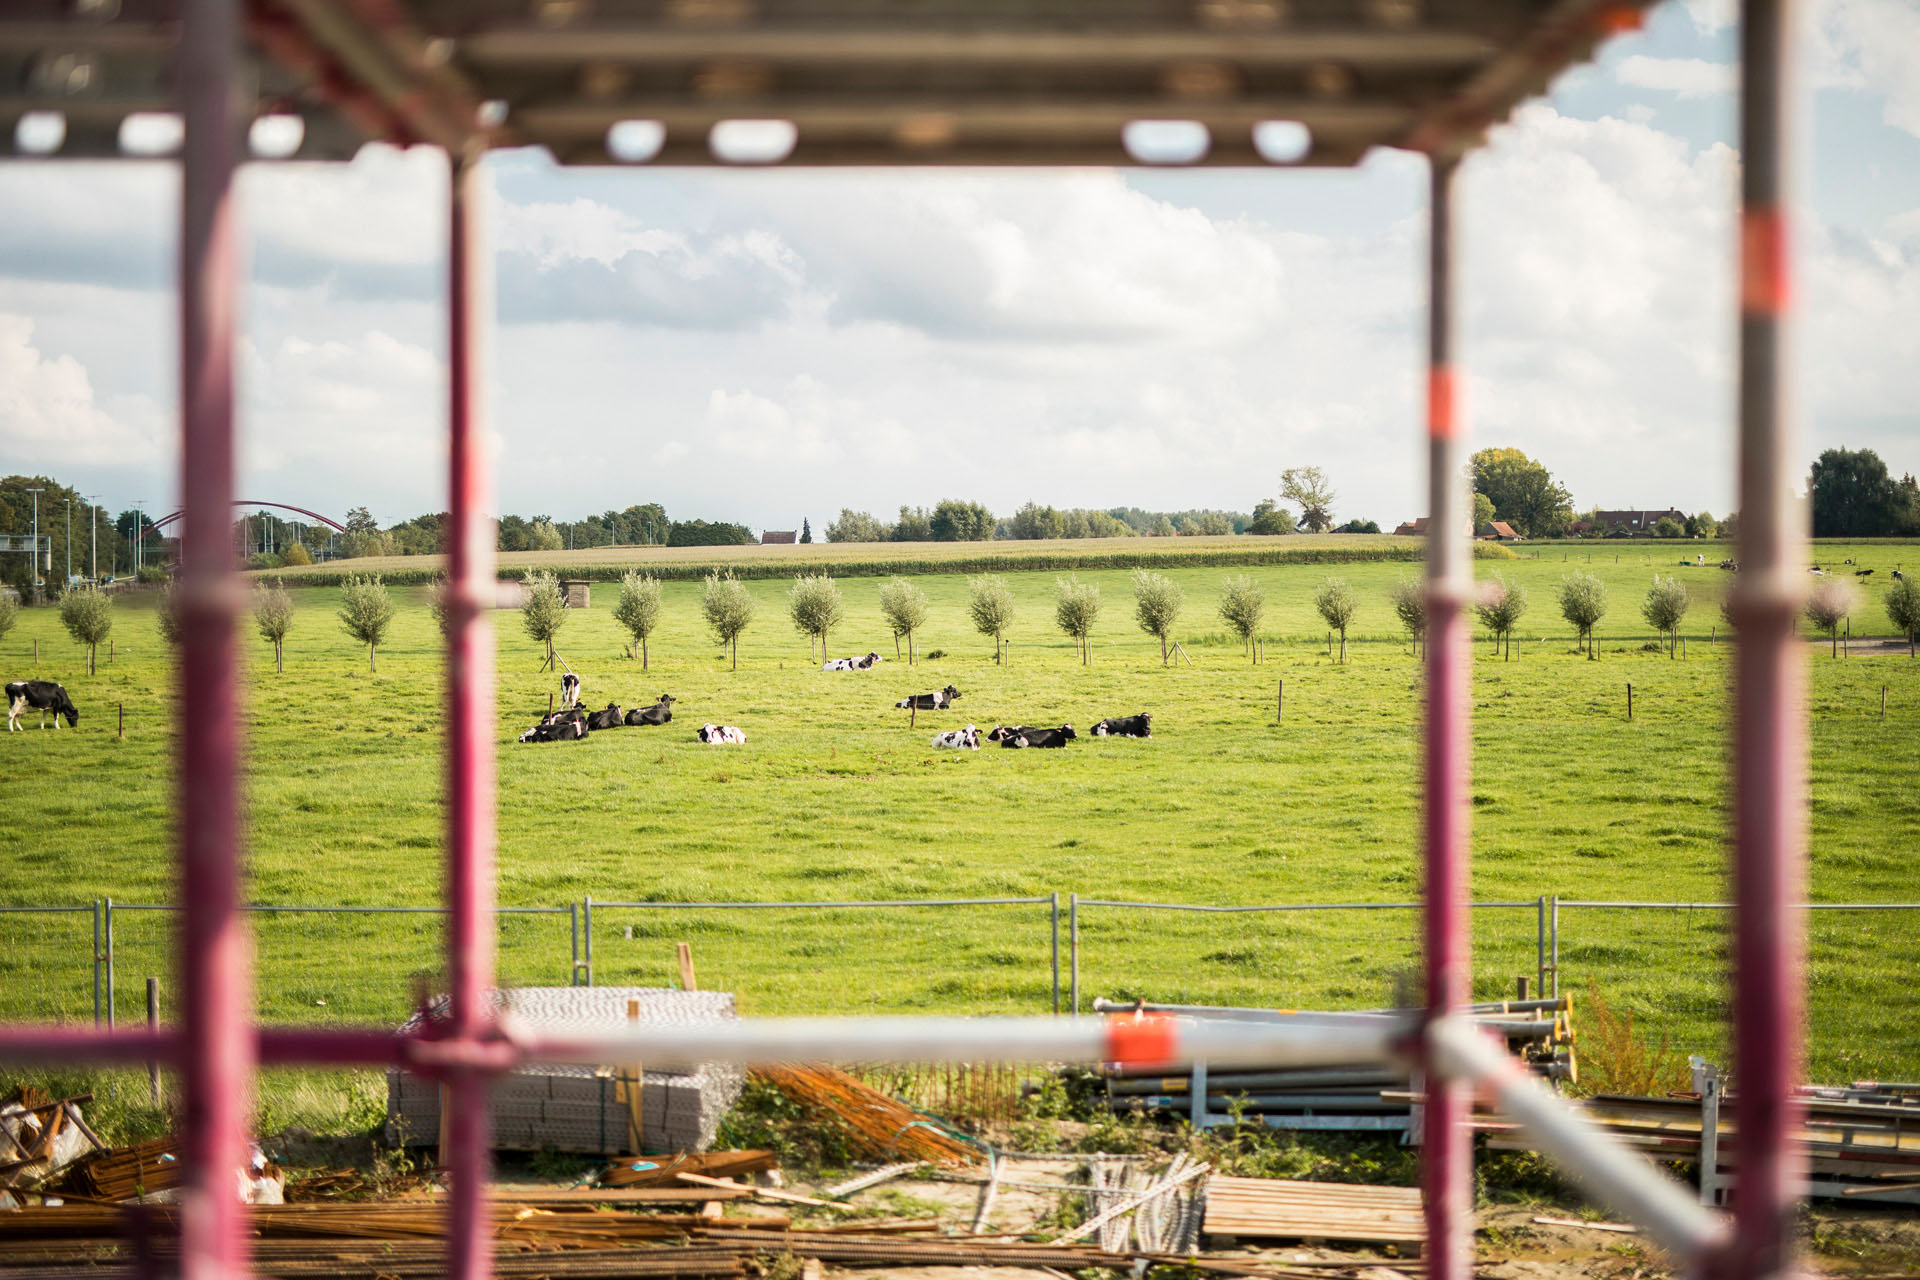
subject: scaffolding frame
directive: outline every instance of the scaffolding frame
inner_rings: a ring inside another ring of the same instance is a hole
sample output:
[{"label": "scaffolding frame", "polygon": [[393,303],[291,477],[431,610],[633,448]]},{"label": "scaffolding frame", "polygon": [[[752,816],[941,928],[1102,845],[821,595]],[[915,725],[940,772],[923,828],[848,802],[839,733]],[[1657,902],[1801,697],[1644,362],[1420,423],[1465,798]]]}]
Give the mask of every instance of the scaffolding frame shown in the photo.
[{"label": "scaffolding frame", "polygon": [[[481,159],[504,135],[434,66],[399,67],[356,31],[404,26],[404,5],[370,0],[182,0],[177,32],[139,23],[128,39],[177,47],[177,96],[184,124],[180,274],[183,539],[179,602],[185,719],[180,738],[181,1022],[172,1030],[0,1026],[0,1061],[67,1065],[162,1062],[183,1080],[180,1275],[196,1280],[247,1273],[246,1225],[231,1173],[244,1162],[248,1101],[255,1070],[274,1065],[398,1066],[436,1080],[448,1090],[449,1275],[480,1280],[491,1273],[487,1188],[490,1082],[524,1062],[755,1063],[779,1059],[1290,1065],[1398,1059],[1425,1071],[1429,1090],[1422,1182],[1432,1278],[1466,1280],[1472,1261],[1469,1092],[1480,1091],[1599,1199],[1632,1218],[1692,1273],[1723,1280],[1791,1275],[1790,1218],[1806,1171],[1790,1140],[1797,1126],[1806,812],[1805,668],[1791,631],[1805,576],[1806,537],[1790,500],[1796,450],[1786,391],[1790,308],[1787,201],[1795,135],[1787,83],[1793,0],[1742,0],[1739,473],[1740,510],[1732,854],[1737,936],[1733,964],[1742,1171],[1729,1221],[1582,1119],[1460,1014],[1468,989],[1469,652],[1464,612],[1471,581],[1454,337],[1453,187],[1459,160],[1489,123],[1608,33],[1633,24],[1641,5],[1542,0],[1540,15],[1430,109],[1387,124],[1393,142],[1431,157],[1427,422],[1430,512],[1424,761],[1426,1007],[1415,1017],[1360,1029],[1214,1022],[1152,1015],[1097,1018],[786,1019],[584,1036],[535,1038],[487,1012],[495,972],[493,540],[485,511],[492,480],[483,442],[483,376],[492,300]],[[447,645],[447,1014],[414,1033],[253,1026],[251,956],[240,895],[238,619],[245,593],[224,538],[234,493],[233,349],[241,264],[234,177],[255,97],[239,69],[244,34],[283,66],[307,71],[343,123],[371,136],[438,145],[449,154],[448,368],[450,533]],[[1040,147],[1018,157],[1125,163],[1125,156]],[[906,158],[851,147],[840,160],[927,163],[910,131]],[[1202,12],[1274,13],[1277,6],[1242,0]]]}]

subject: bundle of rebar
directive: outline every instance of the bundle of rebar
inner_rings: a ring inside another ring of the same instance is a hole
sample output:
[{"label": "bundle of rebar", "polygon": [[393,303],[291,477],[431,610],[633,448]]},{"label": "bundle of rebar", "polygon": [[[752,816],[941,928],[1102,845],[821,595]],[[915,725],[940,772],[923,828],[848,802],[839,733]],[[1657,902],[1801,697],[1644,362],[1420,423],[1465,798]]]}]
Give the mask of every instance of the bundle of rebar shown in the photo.
[{"label": "bundle of rebar", "polygon": [[788,1063],[755,1067],[751,1077],[772,1086],[812,1113],[811,1119],[838,1132],[855,1155],[888,1161],[917,1160],[942,1165],[967,1164],[981,1160],[982,1152],[956,1136],[937,1121],[868,1086],[850,1074],[832,1066],[813,1063]]},{"label": "bundle of rebar", "polygon": [[[1415,1127],[1406,1070],[1370,1062],[1302,1068],[1240,1068],[1222,1072],[1206,1072],[1204,1064],[1178,1073],[1116,1066],[1106,1071],[1107,1105],[1117,1111],[1188,1115],[1201,1125],[1224,1125],[1242,1118],[1274,1128],[1306,1130],[1403,1131]],[[1484,1029],[1503,1035],[1511,1050],[1536,1074],[1553,1081],[1576,1079],[1571,996],[1547,999],[1492,1002],[1469,1006],[1465,1013]],[[1103,1014],[1152,1013],[1203,1019],[1318,1023],[1331,1026],[1409,1016],[1406,1010],[1316,1011],[1167,1004],[1096,999],[1093,1008]],[[1204,1089],[1204,1101],[1196,1105],[1195,1088]]]},{"label": "bundle of rebar", "polygon": [[109,1149],[81,1165],[66,1181],[73,1190],[99,1200],[120,1201],[172,1187],[181,1180],[177,1140],[171,1136]]}]

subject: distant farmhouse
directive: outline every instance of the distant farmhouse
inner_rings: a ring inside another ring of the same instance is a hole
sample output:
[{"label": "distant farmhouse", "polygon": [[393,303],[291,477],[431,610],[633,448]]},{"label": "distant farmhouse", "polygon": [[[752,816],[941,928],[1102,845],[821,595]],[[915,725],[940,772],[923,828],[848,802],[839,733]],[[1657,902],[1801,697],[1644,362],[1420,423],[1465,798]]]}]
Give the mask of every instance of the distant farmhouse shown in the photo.
[{"label": "distant farmhouse", "polygon": [[1655,525],[1662,519],[1669,519],[1683,526],[1689,517],[1683,512],[1672,508],[1664,510],[1598,510],[1590,518],[1590,524],[1610,536],[1621,530],[1627,536],[1651,536]]},{"label": "distant farmhouse", "polygon": [[766,530],[761,535],[761,545],[788,544],[797,544],[798,534],[797,530],[779,531]]},{"label": "distant farmhouse", "polygon": [[[1476,535],[1480,540],[1503,541],[1517,541],[1522,536],[1506,522],[1495,520],[1488,525],[1489,532]],[[1429,517],[1419,517],[1412,521],[1399,524],[1392,532],[1397,536],[1426,536],[1429,526]]]}]

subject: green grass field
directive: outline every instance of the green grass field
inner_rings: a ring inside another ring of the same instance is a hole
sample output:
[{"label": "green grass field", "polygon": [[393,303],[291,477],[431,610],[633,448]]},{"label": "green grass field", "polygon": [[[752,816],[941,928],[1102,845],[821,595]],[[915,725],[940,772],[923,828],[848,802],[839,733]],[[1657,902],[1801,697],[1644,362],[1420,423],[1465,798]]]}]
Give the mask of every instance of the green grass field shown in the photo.
[{"label": "green grass field", "polygon": [[[699,621],[697,582],[672,581],[650,672],[624,657],[608,584],[559,636],[591,706],[680,698],[672,726],[598,734],[578,745],[515,744],[558,686],[512,612],[499,613],[500,901],[556,909],[580,901],[812,900],[1050,895],[1217,904],[1408,902],[1418,899],[1419,665],[1398,636],[1385,591],[1415,563],[1251,565],[1269,595],[1267,662],[1250,666],[1213,611],[1225,567],[1169,568],[1188,594],[1180,635],[1196,665],[1162,669],[1156,643],[1135,628],[1126,572],[1092,568],[1105,603],[1088,668],[1051,624],[1052,571],[1009,575],[1020,606],[1006,667],[965,622],[963,575],[920,575],[933,606],[918,669],[893,660],[871,577],[845,580],[849,619],[830,642],[835,656],[879,649],[889,660],[873,672],[824,675],[785,617],[782,580],[752,582],[760,608],[732,672]],[[1481,563],[1528,586],[1533,603],[1504,662],[1483,638],[1475,646],[1474,894],[1479,900],[1723,898],[1729,653],[1716,602],[1730,576],[1677,564],[1679,548],[1529,547],[1513,562]],[[248,636],[249,892],[258,903],[429,906],[439,898],[441,697],[437,638],[418,589],[408,587],[376,676],[333,617],[335,589],[304,587],[280,676],[266,644]],[[0,645],[0,668],[63,681],[83,710],[81,729],[10,737],[6,824],[0,830],[0,904],[161,903],[170,900],[171,747],[181,708],[148,595],[118,604],[113,664],[91,678],[52,609],[29,610]],[[1048,912],[1030,906],[881,912],[595,910],[592,950],[599,983],[668,982],[675,939],[692,941],[704,985],[736,990],[751,1012],[1026,1011],[1050,1007]],[[1082,914],[1082,996],[1374,1006],[1417,960],[1417,917],[1407,910],[1212,916],[1089,909]],[[1918,902],[1920,664],[1900,653],[1835,661],[1810,643],[1813,816],[1811,895],[1816,902]],[[1920,914],[1825,912],[1812,922],[1811,1075],[1824,1080],[1920,1073]],[[1603,989],[1678,1048],[1719,1051],[1724,937],[1718,912],[1562,910],[1563,987]],[[273,1018],[398,1021],[412,976],[436,965],[436,916],[258,917],[262,1011]],[[91,917],[0,917],[0,1016],[91,1016]],[[1145,710],[1155,715],[1152,741],[1082,739],[1065,752],[932,752],[929,735],[965,723],[1075,724]],[[1494,996],[1535,967],[1532,906],[1476,912],[1477,992]],[[552,914],[504,920],[502,972],[521,982],[567,982],[570,919]],[[116,911],[116,992],[122,1017],[139,1008],[144,977],[168,974],[169,916]],[[1613,594],[1598,662],[1579,657],[1550,597],[1553,584],[1573,566],[1601,574]],[[1697,590],[1683,662],[1648,650],[1637,601],[1666,565]],[[1364,600],[1349,663],[1330,662],[1309,594],[1330,571],[1351,579]],[[1920,547],[1820,546],[1820,560],[1892,569]],[[922,714],[913,730],[894,700],[950,683],[964,693],[955,713]],[[744,727],[746,747],[707,748],[692,733],[706,719]],[[1874,589],[1855,630],[1886,634]],[[1285,679],[1285,723],[1274,725],[1275,683]]]}]

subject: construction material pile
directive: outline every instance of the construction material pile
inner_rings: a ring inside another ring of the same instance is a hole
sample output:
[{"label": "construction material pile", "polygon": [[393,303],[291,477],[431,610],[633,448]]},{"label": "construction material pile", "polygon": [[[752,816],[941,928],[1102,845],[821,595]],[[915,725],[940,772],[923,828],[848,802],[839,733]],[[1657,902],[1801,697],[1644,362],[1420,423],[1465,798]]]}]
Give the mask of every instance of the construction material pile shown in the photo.
[{"label": "construction material pile", "polygon": [[[743,1078],[737,1068],[709,1063],[691,1072],[654,1070],[642,1062],[609,1069],[570,1064],[529,1064],[503,1077],[492,1091],[494,1145],[501,1150],[542,1150],[610,1155],[636,1150],[703,1150],[714,1141],[720,1119],[737,1098]],[[737,1016],[731,993],[639,987],[520,987],[492,992],[494,1012],[533,1032],[572,1032],[680,1026],[732,1020]],[[439,1133],[441,1090],[433,1081],[396,1069],[389,1070],[389,1143],[433,1145]],[[417,1034],[425,1020],[444,1016],[446,999],[440,996],[401,1028]]]},{"label": "construction material pile", "polygon": [[[1114,1111],[1185,1115],[1198,1127],[1232,1124],[1237,1116],[1283,1130],[1407,1131],[1417,1127],[1408,1072],[1390,1064],[1360,1063],[1307,1068],[1237,1069],[1210,1073],[1203,1064],[1175,1073],[1117,1066],[1106,1071],[1106,1101]],[[1576,1080],[1571,995],[1552,998],[1475,1004],[1465,1011],[1480,1027],[1503,1035],[1511,1051],[1543,1079]],[[1195,1018],[1337,1026],[1408,1017],[1407,1010],[1306,1011],[1095,1000],[1093,1009],[1102,1014],[1153,1013]]]},{"label": "construction material pile", "polygon": [[838,1131],[855,1155],[888,1161],[909,1160],[944,1165],[975,1163],[981,1159],[981,1151],[955,1135],[945,1125],[868,1086],[847,1072],[824,1064],[787,1063],[754,1068],[753,1077],[773,1087],[810,1112],[810,1121]]},{"label": "construction material pile", "polygon": [[[1849,1202],[1920,1205],[1920,1084],[1856,1083],[1848,1087],[1809,1087],[1798,1090],[1806,1115],[1794,1142],[1809,1164],[1808,1195]],[[1665,1096],[1596,1095],[1579,1104],[1587,1116],[1621,1143],[1657,1159],[1697,1162],[1703,1203],[1723,1204],[1738,1180],[1740,1148],[1735,1091],[1722,1091],[1718,1069],[1695,1059],[1693,1091]],[[1493,1132],[1488,1145],[1494,1149],[1531,1149],[1527,1139],[1498,1117],[1483,1117],[1476,1124]]]},{"label": "construction material pile", "polygon": [[25,1201],[76,1163],[107,1149],[82,1116],[80,1104],[91,1100],[91,1094],[56,1100],[31,1095],[0,1108],[0,1208],[11,1208]]}]

